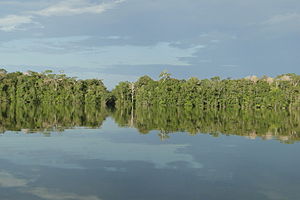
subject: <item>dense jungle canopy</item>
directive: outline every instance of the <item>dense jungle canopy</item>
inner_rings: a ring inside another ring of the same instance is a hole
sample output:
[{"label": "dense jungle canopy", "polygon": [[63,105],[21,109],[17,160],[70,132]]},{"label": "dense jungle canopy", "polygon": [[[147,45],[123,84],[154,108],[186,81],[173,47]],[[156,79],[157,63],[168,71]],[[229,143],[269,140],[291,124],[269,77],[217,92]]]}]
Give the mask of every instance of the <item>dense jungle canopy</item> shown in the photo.
[{"label": "dense jungle canopy", "polygon": [[62,73],[56,74],[49,70],[41,73],[31,71],[25,72],[16,72],[8,73],[5,69],[0,69],[0,100],[1,104],[5,103],[62,104],[72,105],[77,104],[95,105],[99,106],[104,105],[116,105],[116,107],[132,106],[136,107],[163,106],[177,106],[189,108],[210,109],[226,109],[230,108],[247,109],[259,108],[280,109],[291,109],[300,107],[300,76],[295,74],[286,74],[278,76],[274,78],[264,76],[260,78],[253,76],[240,79],[222,79],[218,77],[214,77],[210,79],[200,79],[193,77],[187,80],[181,80],[172,78],[170,74],[166,72],[162,72],[159,80],[154,80],[147,76],[140,77],[136,82],[120,82],[112,91],[108,91],[102,81],[98,79],[94,79],[80,80],[73,77],[69,77]]},{"label": "dense jungle canopy", "polygon": [[281,75],[275,78],[265,76],[261,78],[254,76],[234,80],[228,79],[221,80],[218,76],[210,79],[205,79],[201,80],[197,78],[193,77],[187,80],[180,80],[170,77],[169,73],[163,72],[160,76],[160,80],[156,81],[147,76],[143,76],[133,83],[127,82],[122,82],[118,84],[112,92],[118,106],[132,104],[136,106],[148,106],[152,105],[167,106],[182,106],[190,108],[193,107],[204,109],[225,109],[230,108],[247,109],[260,108],[283,109],[300,107],[300,76],[293,74],[289,74]]}]

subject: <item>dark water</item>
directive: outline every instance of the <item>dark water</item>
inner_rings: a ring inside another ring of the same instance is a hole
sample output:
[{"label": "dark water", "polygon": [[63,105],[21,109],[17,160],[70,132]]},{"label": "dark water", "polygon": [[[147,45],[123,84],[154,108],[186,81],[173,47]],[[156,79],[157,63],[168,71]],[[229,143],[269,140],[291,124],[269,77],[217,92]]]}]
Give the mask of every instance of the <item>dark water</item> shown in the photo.
[{"label": "dark water", "polygon": [[11,107],[8,113],[2,109],[1,120],[1,126],[3,133],[0,137],[0,199],[7,200],[146,200],[180,200],[184,199],[195,200],[300,200],[300,168],[299,117],[298,113],[259,112],[251,113],[229,112],[224,113],[188,111],[137,110],[97,111],[93,109],[72,109],[59,111],[52,108],[47,111],[36,109],[21,110],[17,109],[13,115]]}]

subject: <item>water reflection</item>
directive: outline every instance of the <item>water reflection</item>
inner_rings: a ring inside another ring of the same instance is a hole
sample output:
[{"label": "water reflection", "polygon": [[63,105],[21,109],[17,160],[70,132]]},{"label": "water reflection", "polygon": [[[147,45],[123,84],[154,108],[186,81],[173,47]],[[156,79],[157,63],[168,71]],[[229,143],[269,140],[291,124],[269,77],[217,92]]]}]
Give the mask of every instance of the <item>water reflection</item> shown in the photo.
[{"label": "water reflection", "polygon": [[137,200],[142,199],[149,200],[156,199],[160,200],[175,199],[240,200],[238,199],[253,200],[299,199],[300,177],[298,171],[300,164],[300,160],[296,159],[300,148],[299,144],[289,145],[282,144],[275,141],[249,140],[242,137],[233,137],[220,136],[218,140],[208,135],[199,135],[191,137],[187,134],[175,134],[168,140],[161,142],[154,133],[140,137],[136,129],[117,127],[110,118],[103,125],[101,129],[77,129],[67,130],[62,133],[52,133],[50,137],[45,137],[41,134],[16,134],[9,132],[0,138],[0,195],[0,199],[47,200],[54,200],[58,199],[67,200],[103,200]]},{"label": "water reflection", "polygon": [[108,111],[106,109],[102,109],[98,107],[77,105],[78,106],[58,105],[44,105],[36,106],[28,104],[27,105],[21,104],[1,104],[0,109],[0,130],[2,133],[8,130],[11,131],[21,131],[29,133],[34,132],[62,131],[67,128],[78,127],[82,127],[99,128],[102,124],[105,119],[108,115]]},{"label": "water reflection", "polygon": [[[272,113],[266,112],[244,113],[234,111],[219,113],[208,111],[202,112],[194,110],[133,110],[128,109],[114,110],[81,107],[77,108],[71,107],[61,111],[59,107],[42,108],[11,107],[9,111],[15,111],[10,113],[1,110],[2,127],[5,132],[0,138],[0,199],[47,200],[150,200],[184,199],[195,200],[201,199],[212,200],[261,200],[300,199],[299,187],[300,176],[298,172],[300,165],[298,154],[300,150],[299,142],[289,146],[276,141],[250,140],[238,136],[247,136],[254,130],[260,138],[268,131],[273,131],[272,136],[286,136],[292,141],[298,138],[290,134],[294,131],[298,133],[298,115],[289,113]],[[171,137],[161,142],[157,136],[157,131]],[[33,134],[15,132],[24,128],[37,133]],[[213,133],[218,139],[206,134],[195,134],[199,132]],[[52,137],[44,137],[43,131],[47,133]],[[140,132],[153,134],[145,134],[141,136]],[[226,134],[234,134],[228,138]],[[77,126],[84,126],[84,129]]]},{"label": "water reflection", "polygon": [[27,133],[34,132],[42,132],[47,135],[52,131],[58,132],[70,128],[86,127],[91,128],[100,128],[103,122],[108,116],[112,116],[117,124],[122,127],[135,127],[141,134],[146,134],[154,130],[159,132],[159,137],[163,140],[170,137],[171,133],[186,132],[191,135],[195,135],[199,133],[205,133],[217,137],[223,134],[244,136],[250,139],[254,139],[259,137],[265,140],[276,139],[285,143],[292,143],[300,140],[300,114],[298,110],[290,112],[288,111],[256,110],[245,111],[235,110],[205,110],[174,108],[156,108],[158,107],[132,109],[129,107],[114,109],[103,108],[84,106],[77,106],[55,105],[57,106],[42,105],[37,107],[32,105],[20,105],[13,104],[9,105],[2,105],[0,108],[0,130],[2,133],[6,131],[22,131]]},{"label": "water reflection", "polygon": [[[105,129],[75,129],[73,130],[67,130],[62,134],[52,133],[52,137],[46,138],[35,135],[20,134],[16,135],[12,133],[5,134],[0,141],[1,148],[5,150],[0,152],[0,158],[6,159],[13,163],[20,165],[26,165],[49,166],[58,168],[75,169],[83,169],[84,167],[80,161],[81,160],[116,160],[121,161],[136,160],[146,162],[151,162],[157,168],[169,167],[169,163],[174,163],[182,161],[186,162],[190,167],[197,168],[201,168],[202,167],[201,163],[196,162],[191,155],[180,152],[180,149],[185,149],[189,144],[167,144],[153,143],[148,144],[137,142],[123,142],[117,143],[110,138],[105,138],[102,134],[111,132],[110,130],[105,132]],[[115,168],[111,168],[111,166],[106,166],[108,170],[115,171]]]},{"label": "water reflection", "polygon": [[175,108],[159,108],[153,107],[150,109],[138,109],[132,110],[129,108],[119,109],[112,114],[117,123],[121,126],[125,126],[134,127],[138,129],[140,133],[146,134],[153,130],[158,130],[161,139],[166,139],[170,137],[170,133],[183,132],[187,132],[192,135],[195,135],[199,133],[207,133],[217,138],[220,134],[245,136],[250,139],[254,139],[260,137],[267,140],[274,138],[286,143],[291,143],[300,139],[300,116],[298,111],[292,112],[285,111],[277,112],[270,110],[255,110],[249,111],[231,110],[227,111],[221,110],[203,110]]}]

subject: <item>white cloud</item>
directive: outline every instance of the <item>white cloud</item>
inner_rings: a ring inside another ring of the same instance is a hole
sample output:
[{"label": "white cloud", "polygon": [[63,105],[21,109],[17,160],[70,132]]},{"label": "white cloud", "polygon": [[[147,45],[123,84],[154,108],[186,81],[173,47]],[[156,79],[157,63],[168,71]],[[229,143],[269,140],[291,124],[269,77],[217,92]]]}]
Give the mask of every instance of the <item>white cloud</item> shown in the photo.
[{"label": "white cloud", "polygon": [[298,13],[287,13],[285,14],[275,15],[262,22],[260,25],[261,29],[267,36],[272,38],[281,37],[285,35],[295,34],[299,34],[300,32],[300,14]]},{"label": "white cloud", "polygon": [[[24,12],[28,15],[8,15],[0,19],[0,31],[9,32],[19,30],[23,30],[22,26],[26,24],[39,24],[33,20],[39,16],[49,17],[54,16],[69,16],[83,14],[99,14],[113,8],[118,4],[123,2],[126,0],[113,0],[109,2],[105,3],[92,3],[88,0],[64,0],[43,9],[35,11]],[[4,1],[7,3],[9,2]]]},{"label": "white cloud", "polygon": [[285,14],[277,15],[273,16],[267,20],[263,22],[263,24],[268,25],[274,25],[284,23],[294,22],[299,23],[300,26],[300,14],[296,13],[287,13],[289,14]]},{"label": "white cloud", "polygon": [[1,0],[0,5],[14,5],[19,3],[20,2],[14,1],[11,0],[11,1],[6,0],[8,1],[2,1]]},{"label": "white cloud", "polygon": [[[2,64],[11,65],[27,65],[40,66],[44,65],[53,66],[61,65],[66,67],[86,65],[96,68],[103,66],[117,65],[183,65],[187,66],[191,64],[181,58],[193,58],[196,52],[207,47],[204,45],[200,45],[184,48],[180,48],[170,44],[172,43],[162,42],[148,46],[128,45],[98,45],[90,46],[88,41],[98,41],[88,36],[74,36],[72,37],[60,37],[48,38],[26,39],[6,41],[0,44],[0,51],[3,52],[0,56],[0,60],[2,60]],[[100,37],[100,41],[103,38],[121,38],[122,36],[109,36],[105,37]],[[13,59],[13,64],[11,61],[7,63],[5,62]]]},{"label": "white cloud", "polygon": [[8,15],[8,16],[1,18],[0,19],[0,29],[1,31],[5,31],[7,32],[16,30],[21,29],[22,25],[27,24],[29,24],[34,23],[32,19],[32,16],[24,16],[12,15]]},{"label": "white cloud", "polygon": [[90,1],[84,0],[67,0],[51,6],[47,8],[37,11],[29,12],[32,14],[43,16],[66,16],[84,14],[99,14],[104,12],[107,10],[111,9],[116,5],[120,3],[126,1],[124,0],[117,0],[106,3],[96,4],[88,2]]}]

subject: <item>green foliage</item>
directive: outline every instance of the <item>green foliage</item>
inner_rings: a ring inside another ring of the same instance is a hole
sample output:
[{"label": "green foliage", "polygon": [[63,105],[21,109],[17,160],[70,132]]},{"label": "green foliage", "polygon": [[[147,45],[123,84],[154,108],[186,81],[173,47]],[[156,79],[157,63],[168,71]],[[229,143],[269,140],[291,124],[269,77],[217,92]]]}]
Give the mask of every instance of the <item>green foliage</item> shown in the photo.
[{"label": "green foliage", "polygon": [[169,138],[169,133],[185,131],[192,134],[201,133],[207,133],[217,136],[221,133],[228,134],[242,135],[252,138],[259,136],[265,139],[275,137],[284,142],[300,140],[299,129],[300,116],[298,112],[300,107],[300,76],[293,74],[286,74],[271,78],[265,76],[261,78],[253,76],[235,80],[216,77],[201,80],[194,77],[187,80],[180,80],[173,78],[166,72],[161,73],[159,80],[154,80],[147,76],[143,76],[135,82],[120,82],[110,93],[106,88],[101,80],[95,79],[79,80],[72,77],[67,77],[64,73],[55,74],[50,70],[41,73],[30,71],[24,73],[18,72],[8,73],[5,69],[0,69],[0,128],[2,132],[6,130],[19,130],[23,129],[45,131],[52,129],[62,130],[66,127],[84,126],[99,127],[108,115],[105,105],[110,105],[118,108],[112,114],[116,121],[122,126],[129,126],[138,128],[140,132],[147,133],[152,130],[160,130],[160,138]]},{"label": "green foliage", "polygon": [[134,107],[143,105],[147,107],[152,105],[165,107],[168,106],[181,106],[190,108],[213,109],[226,109],[230,108],[249,109],[260,109],[264,108],[275,109],[292,109],[300,107],[300,76],[293,74],[287,74],[279,76],[275,78],[265,77],[259,78],[255,76],[235,80],[227,79],[221,80],[220,76],[201,80],[193,77],[187,80],[180,80],[171,78],[169,73],[163,71],[160,76],[161,80],[155,81],[147,76],[143,76],[136,83],[122,82],[112,91],[118,104],[127,105],[131,105]]},{"label": "green foliage", "polygon": [[216,77],[201,80],[197,78],[193,77],[187,80],[179,80],[171,77],[171,75],[165,71],[161,73],[159,80],[154,80],[147,76],[140,77],[136,82],[120,82],[110,93],[106,88],[101,80],[96,79],[80,80],[72,77],[68,77],[62,72],[59,74],[54,74],[51,70],[47,70],[41,73],[30,71],[24,73],[18,72],[7,73],[5,69],[0,69],[0,103],[11,103],[50,104],[62,104],[69,105],[82,104],[102,106],[107,104],[118,107],[123,107],[129,105],[133,107],[142,106],[146,107],[153,106],[167,107],[172,106],[184,107],[187,109],[199,108],[197,109],[215,109],[220,110],[229,109],[261,109],[265,108],[277,110],[282,109],[296,109],[300,107],[300,76],[293,74],[285,74],[272,78],[265,76],[261,78],[254,76],[235,80]]},{"label": "green foliage", "polygon": [[70,105],[79,104],[100,105],[104,105],[110,100],[111,96],[101,80],[94,79],[84,80],[78,80],[74,78],[68,77],[64,74],[55,74],[50,70],[40,73],[30,71],[23,73],[20,72],[8,73],[4,70],[0,70],[0,103],[11,103],[20,104],[24,103],[31,104],[61,104]]}]

